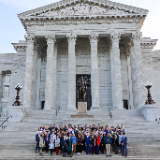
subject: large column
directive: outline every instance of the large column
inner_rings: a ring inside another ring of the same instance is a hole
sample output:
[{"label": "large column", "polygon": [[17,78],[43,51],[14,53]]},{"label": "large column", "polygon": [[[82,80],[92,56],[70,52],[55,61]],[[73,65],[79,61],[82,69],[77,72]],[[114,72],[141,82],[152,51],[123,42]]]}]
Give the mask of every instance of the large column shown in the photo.
[{"label": "large column", "polygon": [[68,43],[68,104],[67,109],[70,110],[75,110],[76,108],[76,62],[75,47],[77,36],[78,35],[76,35],[72,33],[73,34],[69,34],[67,35]]},{"label": "large column", "polygon": [[100,109],[99,100],[99,84],[98,69],[98,35],[96,34],[92,34],[89,36],[91,47],[91,85],[92,101],[92,108],[90,109]]},{"label": "large column", "polygon": [[136,87],[136,78],[135,65],[135,61],[134,50],[132,45],[131,43],[130,50],[130,56],[131,70],[132,85],[133,100],[133,110],[134,108],[137,104],[136,99],[137,88]]},{"label": "large column", "polygon": [[46,79],[45,94],[45,105],[44,109],[47,110],[53,109],[54,108],[53,103],[53,76],[54,76],[53,73],[54,73],[53,70],[53,66],[54,50],[55,40],[56,42],[55,37],[55,35],[48,35],[50,36],[46,36],[47,44],[48,45],[47,50],[47,56],[46,71]]},{"label": "large column", "polygon": [[110,36],[111,37],[112,45],[112,56],[113,70],[112,68],[113,72],[113,76],[114,86],[112,86],[114,89],[114,104],[113,109],[121,109],[123,108],[123,104],[122,100],[123,96],[122,87],[122,81],[121,66],[120,55],[119,42],[121,34],[117,32],[112,32]]},{"label": "large column", "polygon": [[34,50],[34,42],[35,36],[30,34],[31,35],[25,35],[25,37],[27,44],[26,58],[25,67],[25,74],[24,81],[23,98],[23,102],[24,108],[29,109],[30,109],[31,95],[32,79],[33,62]]},{"label": "large column", "polygon": [[128,107],[129,109],[133,109],[133,92],[131,91],[133,91],[132,87],[132,83],[131,68],[131,62],[130,53],[130,49],[128,49],[126,50],[127,60],[127,67],[128,75],[127,73],[128,78],[128,82],[129,96],[129,100]]},{"label": "large column", "polygon": [[144,98],[144,88],[143,84],[142,69],[142,61],[141,50],[140,46],[141,34],[142,36],[141,32],[137,31],[132,33],[132,37],[134,45],[134,51],[135,61],[135,65],[136,81],[136,85],[135,83],[137,91],[136,95],[136,99],[137,105],[133,107],[135,107],[136,108],[134,109],[142,107],[144,104],[145,103]]}]

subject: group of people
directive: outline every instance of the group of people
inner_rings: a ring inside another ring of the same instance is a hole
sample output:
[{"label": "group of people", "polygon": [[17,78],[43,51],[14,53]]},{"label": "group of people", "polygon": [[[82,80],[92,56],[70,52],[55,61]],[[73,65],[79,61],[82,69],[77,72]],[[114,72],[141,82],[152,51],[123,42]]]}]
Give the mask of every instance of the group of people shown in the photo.
[{"label": "group of people", "polygon": [[50,152],[51,156],[54,151],[55,151],[57,155],[61,155],[65,158],[68,154],[68,157],[72,157],[75,153],[80,154],[80,153],[84,154],[86,151],[86,154],[104,154],[104,153],[106,149],[106,157],[111,156],[111,152],[114,151],[116,155],[120,153],[123,156],[127,157],[127,138],[125,132],[125,128],[123,124],[121,126],[117,125],[116,127],[112,126],[111,127],[110,129],[108,125],[104,127],[99,124],[97,125],[87,126],[87,124],[80,125],[76,126],[76,125],[72,126],[72,124],[69,124],[68,127],[66,125],[62,126],[60,124],[57,128],[55,124],[52,126],[43,126],[39,127],[37,133],[35,137],[36,145],[35,150],[36,154],[38,149],[39,154],[42,155],[42,151],[46,151],[46,154],[50,149]]}]

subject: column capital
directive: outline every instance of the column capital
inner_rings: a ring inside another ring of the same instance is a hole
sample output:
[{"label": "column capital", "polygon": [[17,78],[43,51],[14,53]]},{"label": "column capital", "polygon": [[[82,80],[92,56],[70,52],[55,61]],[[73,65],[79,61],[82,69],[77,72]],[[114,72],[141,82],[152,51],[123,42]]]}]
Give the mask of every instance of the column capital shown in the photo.
[{"label": "column capital", "polygon": [[91,33],[89,37],[90,43],[95,43],[96,42],[97,43],[99,39],[98,38],[98,34],[94,33]]},{"label": "column capital", "polygon": [[28,35],[24,35],[24,39],[25,38],[27,43],[30,44],[34,44],[35,39],[35,35],[33,34],[26,34]]},{"label": "column capital", "polygon": [[132,33],[132,40],[135,41],[136,39],[136,41],[141,39],[142,36],[142,32],[138,31],[136,31]]},{"label": "column capital", "polygon": [[45,36],[46,40],[47,40],[47,44],[55,43],[56,41],[55,34],[53,34]]},{"label": "column capital", "polygon": [[121,37],[121,33],[119,32],[111,32],[110,37],[112,42],[116,42],[114,41],[118,42],[119,42],[119,41]]},{"label": "column capital", "polygon": [[68,35],[67,33],[67,37],[66,35],[68,42],[69,43],[76,43],[77,38],[77,34],[73,33],[69,33]]}]

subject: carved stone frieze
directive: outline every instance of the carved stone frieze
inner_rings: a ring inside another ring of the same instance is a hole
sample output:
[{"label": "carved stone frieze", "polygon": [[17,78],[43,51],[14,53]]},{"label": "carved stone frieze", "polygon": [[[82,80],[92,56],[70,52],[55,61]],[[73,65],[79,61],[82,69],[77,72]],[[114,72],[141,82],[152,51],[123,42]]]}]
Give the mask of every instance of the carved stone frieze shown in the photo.
[{"label": "carved stone frieze", "polygon": [[[36,16],[42,17],[55,16],[62,16],[75,15],[79,16],[80,15],[114,15],[128,13],[130,12],[122,10],[115,8],[106,8],[98,6],[90,6],[90,5],[86,3],[87,4],[83,3],[79,3],[74,6],[68,6],[68,7],[55,10],[54,9],[52,10],[47,11],[43,13],[37,14]],[[36,15],[34,14],[30,15],[27,16],[34,16]]]}]

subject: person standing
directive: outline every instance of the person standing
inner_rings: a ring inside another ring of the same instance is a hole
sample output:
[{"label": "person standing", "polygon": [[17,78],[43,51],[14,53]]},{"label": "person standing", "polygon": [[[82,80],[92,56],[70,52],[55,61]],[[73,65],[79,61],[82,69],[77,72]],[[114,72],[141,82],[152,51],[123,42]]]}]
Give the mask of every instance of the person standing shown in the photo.
[{"label": "person standing", "polygon": [[73,157],[71,156],[72,148],[72,141],[70,135],[67,142],[68,149],[67,147],[68,157],[70,157],[68,156]]},{"label": "person standing", "polygon": [[128,157],[127,156],[127,138],[125,134],[126,133],[123,133],[122,142],[122,156]]},{"label": "person standing", "polygon": [[40,138],[39,146],[40,150],[40,155],[42,155],[42,150],[44,149],[45,145],[44,133],[43,132]]},{"label": "person standing", "polygon": [[91,154],[93,155],[95,152],[96,140],[96,139],[93,134],[91,137],[90,144],[91,142],[90,148],[91,146]]},{"label": "person standing", "polygon": [[46,148],[45,146],[46,152],[47,153],[49,149],[50,138],[48,129],[47,128],[45,138],[45,142]]},{"label": "person standing", "polygon": [[107,152],[106,156],[109,157],[107,156],[111,156],[111,146],[112,140],[109,132],[106,133],[108,134],[104,137],[104,141],[106,146]]},{"label": "person standing", "polygon": [[100,138],[98,134],[96,136],[96,154],[99,155],[99,151],[100,143]]},{"label": "person standing", "polygon": [[84,154],[85,146],[85,138],[83,134],[82,137],[81,144],[82,154]]},{"label": "person standing", "polygon": [[119,139],[119,147],[121,151],[122,154],[122,147],[121,143],[123,135],[123,132],[120,132]]},{"label": "person standing", "polygon": [[35,136],[35,140],[36,144],[35,149],[35,153],[37,153],[37,149],[39,153],[39,144],[40,138],[41,134],[40,136],[40,131],[38,131],[38,132]]},{"label": "person standing", "polygon": [[72,139],[71,137],[73,148],[73,153],[77,153],[76,152],[77,139],[75,136],[75,135],[74,133]]},{"label": "person standing", "polygon": [[77,138],[77,151],[79,155],[81,151],[81,135],[79,134]]},{"label": "person standing", "polygon": [[86,154],[90,154],[90,139],[89,132],[87,132],[87,136],[85,138],[86,152]]},{"label": "person standing", "polygon": [[66,137],[65,134],[62,140],[62,147],[63,157],[66,157],[66,148],[67,142],[66,141]]},{"label": "person standing", "polygon": [[104,145],[105,147],[104,142],[104,138],[105,134],[101,134],[100,140],[101,139],[100,143],[101,153],[104,154]]},{"label": "person standing", "polygon": [[56,154],[57,156],[59,153],[60,141],[60,139],[58,135],[57,136],[55,142]]}]

